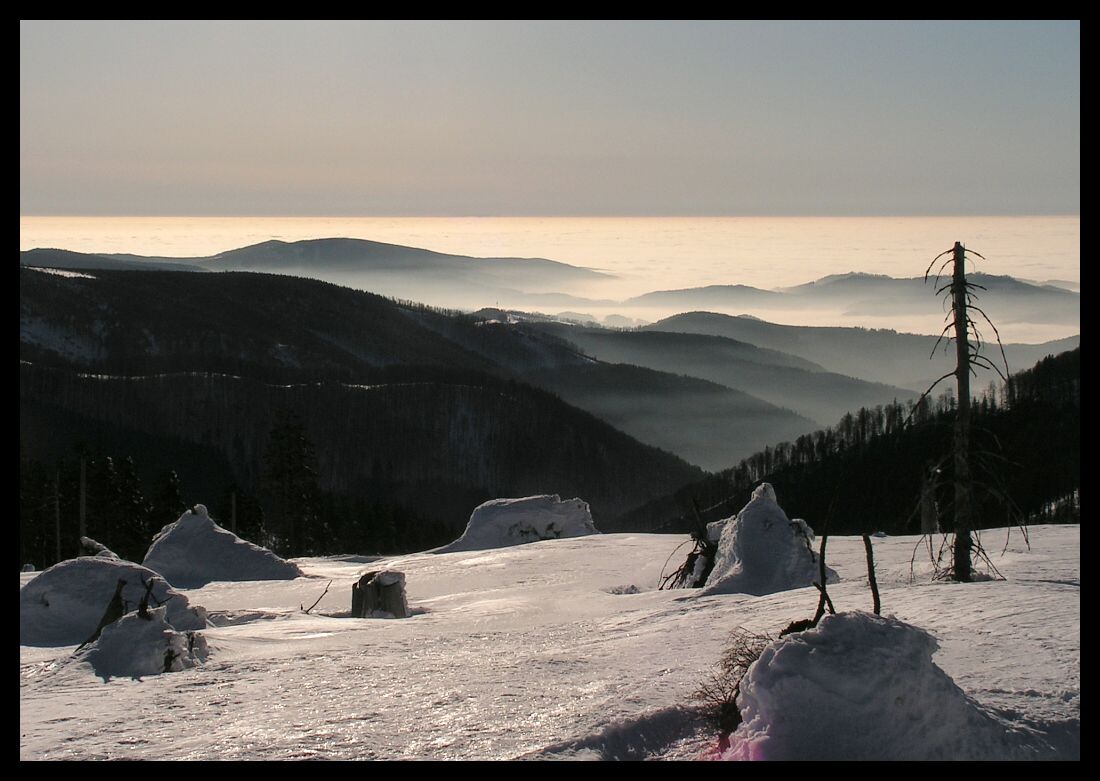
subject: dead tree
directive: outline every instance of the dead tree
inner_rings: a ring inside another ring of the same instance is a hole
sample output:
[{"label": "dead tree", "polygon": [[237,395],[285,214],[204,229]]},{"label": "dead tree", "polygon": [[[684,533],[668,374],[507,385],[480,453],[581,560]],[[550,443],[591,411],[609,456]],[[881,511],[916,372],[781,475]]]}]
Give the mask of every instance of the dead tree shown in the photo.
[{"label": "dead tree", "polygon": [[[332,583],[331,579],[325,589],[313,604],[308,609],[304,607],[304,603],[300,603],[300,608],[304,613],[309,614],[319,603],[327,593]],[[354,590],[355,586],[353,586],[353,594]]]},{"label": "dead tree", "polygon": [[157,598],[153,591],[157,581],[152,578],[147,581],[142,576],[141,580],[145,591],[139,603],[138,616],[146,620],[152,620],[152,615],[149,611],[149,605],[151,600],[157,608],[163,605],[174,595],[169,594],[163,601]]},{"label": "dead tree", "polygon": [[115,591],[97,627],[91,636],[77,647],[76,651],[81,650],[85,646],[97,640],[105,627],[115,622],[125,614],[125,607],[122,595],[122,591],[126,584],[125,579],[118,579]]},{"label": "dead tree", "polygon": [[816,583],[812,584],[819,589],[820,594],[819,603],[813,621],[815,627],[822,617],[827,606],[830,614],[835,614],[835,609],[831,600],[827,592],[827,571],[825,561],[825,553],[828,535],[823,533],[821,541],[819,553],[820,583]]},{"label": "dead tree", "polygon": [[983,259],[979,253],[969,251],[959,242],[955,242],[954,247],[935,257],[924,274],[926,283],[937,261],[949,254],[935,275],[937,283],[948,263],[953,264],[951,280],[936,289],[950,303],[946,323],[933,349],[933,354],[944,339],[954,339],[956,348],[956,369],[937,379],[922,395],[917,406],[944,380],[955,376],[957,391],[957,405],[953,436],[954,502],[952,579],[968,583],[972,578],[973,531],[976,527],[973,509],[973,482],[970,469],[971,402],[970,379],[976,367],[988,368],[998,373],[1004,381],[1007,376],[1007,362],[1001,345],[1001,356],[1005,366],[1004,372],[981,352],[982,338],[975,316],[979,316],[990,326],[1000,346],[999,332],[976,302],[976,290],[986,288],[966,280],[965,257],[967,253]]},{"label": "dead tree", "polygon": [[878,616],[881,611],[881,604],[875,569],[873,550],[871,539],[865,533],[862,537],[865,549],[868,573],[868,580],[873,598],[873,612]]},{"label": "dead tree", "polygon": [[819,592],[818,604],[813,618],[793,621],[779,633],[780,637],[816,627],[823,616],[827,608],[830,614],[835,614],[835,609],[827,591],[827,570],[825,562],[825,554],[828,536],[827,534],[822,534],[818,557],[820,582],[812,583]]},{"label": "dead tree", "polygon": [[661,580],[659,590],[669,588],[702,588],[713,570],[718,550],[718,542],[710,539],[706,523],[703,520],[697,501],[693,498],[692,502],[693,506],[695,524],[691,534],[691,541],[695,544],[685,561],[677,570]]},{"label": "dead tree", "polygon": [[740,685],[750,666],[758,660],[762,652],[775,638],[765,633],[756,633],[739,626],[729,637],[717,666],[692,694],[693,698],[704,703],[704,707],[713,715],[723,736],[727,736],[739,726],[742,720],[737,700],[740,693]]}]

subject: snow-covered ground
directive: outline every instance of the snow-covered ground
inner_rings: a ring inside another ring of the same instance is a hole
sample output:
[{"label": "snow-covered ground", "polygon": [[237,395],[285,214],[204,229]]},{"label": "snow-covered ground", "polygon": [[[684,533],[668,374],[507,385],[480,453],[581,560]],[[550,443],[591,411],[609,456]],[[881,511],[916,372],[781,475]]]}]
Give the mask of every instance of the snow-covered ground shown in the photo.
[{"label": "snow-covered ground", "polygon": [[[538,542],[493,550],[403,556],[381,560],[341,557],[294,560],[308,576],[288,581],[218,582],[184,592],[193,604],[205,607],[217,625],[205,631],[210,657],[191,669],[139,679],[98,677],[87,661],[71,658],[74,647],[20,647],[20,757],[24,759],[199,759],[692,758],[715,749],[716,735],[689,698],[717,660],[727,635],[736,627],[774,634],[792,620],[811,617],[818,599],[813,587],[760,596],[655,590],[659,575],[683,562],[685,536],[610,534]],[[1016,530],[1003,557],[1004,531],[982,534],[1005,580],[958,584],[931,582],[927,555],[915,537],[873,538],[884,613],[928,631],[940,642],[932,660],[967,694],[1036,756],[1075,759],[1080,753],[1080,526],[1032,527],[1030,551]],[[412,618],[348,619],[352,583],[366,570],[384,568],[405,572]],[[838,611],[871,609],[860,538],[832,537],[827,561],[841,579],[828,589]],[[312,614],[303,613],[330,581],[332,586]],[[21,587],[37,575],[22,573]]]}]

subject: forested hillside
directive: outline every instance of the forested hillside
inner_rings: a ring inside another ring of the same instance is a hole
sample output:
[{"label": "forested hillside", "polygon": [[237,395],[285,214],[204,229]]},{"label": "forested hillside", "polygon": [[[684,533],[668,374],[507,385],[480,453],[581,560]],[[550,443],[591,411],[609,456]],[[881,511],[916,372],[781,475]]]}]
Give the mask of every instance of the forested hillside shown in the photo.
[{"label": "forested hillside", "polygon": [[[673,316],[646,327],[646,330],[716,335],[791,354],[823,365],[831,371],[871,381],[896,385],[922,392],[934,378],[954,369],[952,353],[935,349],[936,337],[881,329],[781,325],[749,317],[739,317],[696,311]],[[1042,344],[1005,343],[1005,350],[1013,370],[1029,366],[1049,354],[1056,354],[1079,346],[1080,336],[1073,337]],[[997,378],[990,372],[980,370],[973,386],[980,387]],[[926,299],[931,300],[931,291],[925,289]]]},{"label": "forested hillside", "polygon": [[[81,367],[115,375],[208,371],[278,382],[332,380],[363,384],[401,382],[410,369],[472,370],[541,387],[606,420],[645,444],[663,449],[708,469],[720,469],[775,439],[791,436],[818,425],[806,417],[744,392],[656,372],[631,371],[588,356],[559,337],[517,324],[431,309],[309,279],[252,273],[197,274],[96,271],[93,278],[67,278],[23,269],[21,273],[21,358],[41,365]],[[580,373],[586,381],[578,386],[570,379]],[[702,395],[715,409],[698,406]]]},{"label": "forested hillside", "polygon": [[[95,271],[93,278],[68,278],[22,269],[20,399],[24,541],[21,558],[40,564],[55,558],[55,516],[62,516],[63,555],[72,555],[77,533],[73,486],[79,457],[105,467],[91,472],[111,501],[88,507],[89,529],[132,555],[142,534],[117,531],[123,527],[159,527],[146,510],[133,509],[134,520],[97,526],[93,517],[119,516],[118,495],[130,492],[133,506],[150,504],[151,485],[172,469],[181,485],[181,500],[217,507],[225,521],[235,493],[243,526],[287,554],[420,549],[454,539],[475,505],[489,498],[556,492],[589,500],[598,524],[701,476],[701,471],[669,453],[641,444],[606,423],[516,379],[543,354],[553,366],[593,362],[566,346],[485,331],[471,319],[452,321],[471,346],[483,333],[491,342],[503,340],[495,350],[469,349],[420,322],[444,316],[312,280],[265,275]],[[317,531],[291,544],[271,500],[280,454],[274,442],[298,441],[298,470],[315,476],[296,490]],[[130,457],[139,489],[120,472]]]},{"label": "forested hillside", "polygon": [[[695,527],[693,503],[703,509],[703,519],[709,521],[735,514],[746,502],[756,484],[764,480],[772,483],[788,515],[805,519],[818,533],[849,534],[883,531],[896,534],[920,532],[922,488],[931,488],[941,515],[950,512],[952,477],[951,447],[955,400],[945,395],[934,404],[892,404],[847,415],[835,426],[768,447],[733,467],[628,514],[616,521],[615,529],[685,531]],[[1043,523],[1079,520],[1079,496],[1081,477],[1080,348],[1044,359],[1031,369],[1012,375],[999,393],[985,394],[973,407],[974,477],[979,482],[977,515],[980,527],[1012,526],[1019,521]]]}]

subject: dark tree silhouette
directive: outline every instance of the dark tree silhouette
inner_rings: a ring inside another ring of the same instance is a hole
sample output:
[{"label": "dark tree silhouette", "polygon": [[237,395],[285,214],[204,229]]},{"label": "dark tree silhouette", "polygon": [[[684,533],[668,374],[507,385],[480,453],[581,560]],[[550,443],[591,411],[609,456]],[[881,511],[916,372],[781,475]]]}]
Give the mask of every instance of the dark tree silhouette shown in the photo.
[{"label": "dark tree silhouette", "polygon": [[[973,530],[977,527],[973,509],[974,483],[971,472],[971,401],[970,378],[975,366],[982,366],[996,372],[1006,381],[1008,372],[1006,359],[1004,372],[981,352],[983,343],[976,317],[980,316],[993,331],[1000,346],[999,333],[981,308],[977,306],[975,290],[985,288],[966,280],[965,264],[966,248],[959,242],[955,242],[954,247],[935,257],[924,274],[926,283],[937,261],[946,255],[950,255],[935,275],[937,282],[949,262],[953,266],[951,280],[937,288],[937,294],[942,294],[950,303],[945,326],[932,352],[945,339],[954,339],[956,348],[956,369],[934,382],[923,395],[927,396],[942,381],[954,376],[956,380],[957,407],[955,413],[953,449],[954,487],[953,558],[950,576],[957,581],[968,582],[972,579]],[[978,253],[970,251],[972,255],[985,259]],[[1004,359],[1003,346],[1000,355]]]},{"label": "dark tree silhouette", "polygon": [[315,450],[298,417],[293,413],[284,410],[278,414],[264,456],[264,480],[267,511],[264,516],[270,521],[271,544],[276,550],[287,555],[301,555],[316,552],[316,546],[324,539],[319,517],[320,490],[318,485]]},{"label": "dark tree silhouette", "polygon": [[183,498],[181,482],[175,470],[169,469],[160,473],[152,494],[151,508],[149,518],[149,530],[154,534],[166,525],[175,522],[188,507]]}]

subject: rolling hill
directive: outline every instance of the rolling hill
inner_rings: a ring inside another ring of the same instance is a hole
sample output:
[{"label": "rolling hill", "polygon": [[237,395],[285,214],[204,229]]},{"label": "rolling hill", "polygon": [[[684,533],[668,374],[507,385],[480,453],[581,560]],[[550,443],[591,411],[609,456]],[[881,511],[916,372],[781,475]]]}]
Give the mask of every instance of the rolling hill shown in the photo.
[{"label": "rolling hill", "polygon": [[[737,317],[709,312],[690,312],[670,317],[645,327],[645,330],[705,334],[724,337],[787,353],[820,363],[833,371],[861,379],[923,391],[932,380],[953,368],[953,355],[942,351],[932,354],[937,339],[931,336],[901,333],[892,330],[839,327],[819,327],[780,325],[748,317]],[[1004,346],[1011,370],[1030,365],[1049,354],[1056,354],[1080,345],[1080,336],[1035,345],[1011,343]],[[978,387],[992,380],[987,371],[974,385]]]}]

